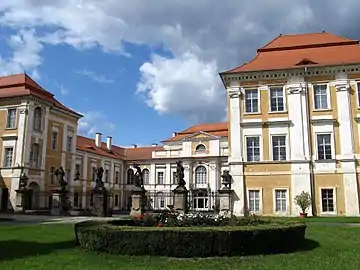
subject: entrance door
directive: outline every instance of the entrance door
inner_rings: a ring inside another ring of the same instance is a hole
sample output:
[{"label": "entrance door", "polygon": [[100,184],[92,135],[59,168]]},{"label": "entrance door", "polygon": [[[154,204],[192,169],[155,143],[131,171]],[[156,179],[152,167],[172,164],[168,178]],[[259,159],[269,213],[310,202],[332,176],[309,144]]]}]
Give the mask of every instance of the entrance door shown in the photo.
[{"label": "entrance door", "polygon": [[33,192],[33,190],[32,189],[28,189],[26,192],[25,197],[25,209],[27,210],[31,210],[32,208]]},{"label": "entrance door", "polygon": [[2,189],[1,204],[1,212],[6,212],[8,208],[9,194],[9,190],[8,188],[4,188]]}]

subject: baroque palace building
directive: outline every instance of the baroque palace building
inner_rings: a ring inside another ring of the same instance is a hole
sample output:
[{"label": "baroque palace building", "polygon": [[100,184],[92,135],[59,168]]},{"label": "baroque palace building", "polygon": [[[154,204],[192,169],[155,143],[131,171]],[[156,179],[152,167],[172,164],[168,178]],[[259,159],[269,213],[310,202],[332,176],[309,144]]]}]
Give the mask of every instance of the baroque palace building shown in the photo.
[{"label": "baroque palace building", "polygon": [[246,211],[263,214],[273,214],[298,215],[299,210],[294,203],[294,197],[304,191],[311,193],[313,201],[309,214],[320,215],[345,215],[354,216],[359,215],[359,199],[360,147],[359,143],[360,97],[360,49],[359,42],[327,33],[321,33],[290,35],[280,35],[263,47],[257,50],[256,56],[249,62],[220,74],[228,95],[229,121],[229,164],[234,183],[235,195],[234,214],[242,214]]},{"label": "baroque palace building", "polygon": [[16,210],[16,194],[21,173],[26,173],[29,178],[26,209],[50,209],[52,190],[58,186],[54,171],[61,166],[65,169],[71,203],[74,209],[91,210],[93,201],[91,190],[95,187],[95,169],[101,166],[105,169],[103,180],[110,194],[110,201],[114,210],[129,210],[131,205],[131,191],[134,181],[134,164],[140,164],[151,209],[163,209],[172,204],[172,190],[176,187],[175,174],[177,160],[183,160],[186,184],[189,190],[190,208],[196,211],[213,211],[216,206],[218,191],[221,187],[221,173],[229,169],[233,179],[233,210],[235,215],[242,215],[248,212],[263,215],[299,215],[299,209],[294,203],[294,197],[304,191],[310,192],[313,200],[308,215],[359,215],[360,167],[360,46],[358,41],[340,37],[325,32],[311,34],[281,35],[258,50],[256,56],[249,62],[220,74],[228,95],[228,122],[196,125],[180,132],[175,132],[160,145],[124,147],[113,145],[111,137],[103,138],[101,133],[97,133],[93,139],[77,135],[78,121],[82,116],[58,102],[52,94],[41,87],[26,74],[11,75],[0,78],[0,210],[5,211]]}]

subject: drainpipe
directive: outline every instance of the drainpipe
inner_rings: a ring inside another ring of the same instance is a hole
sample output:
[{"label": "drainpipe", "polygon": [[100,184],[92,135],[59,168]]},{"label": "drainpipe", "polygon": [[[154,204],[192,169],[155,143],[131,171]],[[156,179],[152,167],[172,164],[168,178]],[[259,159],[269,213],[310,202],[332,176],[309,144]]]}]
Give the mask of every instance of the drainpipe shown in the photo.
[{"label": "drainpipe", "polygon": [[308,87],[308,83],[306,79],[307,67],[304,67],[305,74],[304,79],[305,85],[306,105],[306,109],[308,116],[308,130],[309,134],[308,138],[309,152],[309,156],[310,182],[311,199],[312,203],[312,215],[315,216],[316,214],[315,208],[316,208],[315,194],[314,173],[313,149],[312,147],[313,145],[311,138],[313,137],[311,125],[310,104],[310,98],[308,93],[309,89]]}]

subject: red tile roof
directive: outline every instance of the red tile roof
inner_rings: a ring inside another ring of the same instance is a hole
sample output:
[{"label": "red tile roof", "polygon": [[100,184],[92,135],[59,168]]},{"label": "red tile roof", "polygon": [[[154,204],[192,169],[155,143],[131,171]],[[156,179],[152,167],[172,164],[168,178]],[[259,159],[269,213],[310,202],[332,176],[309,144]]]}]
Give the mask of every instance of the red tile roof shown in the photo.
[{"label": "red tile roof", "polygon": [[360,46],[358,40],[353,40],[337,36],[333,34],[324,32],[322,33],[288,35],[281,35],[274,39],[263,47],[257,50],[257,55],[249,62],[228,71],[223,72],[222,74],[231,73],[238,73],[252,71],[270,70],[294,68],[299,68],[306,65],[315,66],[327,66],[360,63]]},{"label": "red tile roof", "polygon": [[201,132],[205,132],[212,135],[222,137],[227,137],[228,135],[228,122],[223,122],[219,123],[205,124],[196,125],[192,126],[187,129],[180,132],[176,132],[174,137],[172,137],[163,141],[164,142],[178,141],[195,133]]},{"label": "red tile roof", "polygon": [[82,117],[82,115],[72,110],[65,106],[55,99],[53,94],[47,91],[39,85],[32,79],[26,74],[16,74],[12,75],[0,77],[0,98],[7,98],[19,96],[26,96],[30,95],[34,96],[51,103],[58,108],[76,115],[78,118]]},{"label": "red tile roof", "polygon": [[[83,151],[94,154],[111,158],[119,159],[128,161],[133,162],[152,159],[152,152],[164,150],[163,146],[153,146],[130,148],[126,148],[113,145],[112,147],[112,151],[107,150],[106,143],[102,142],[101,148],[96,146],[94,138],[92,139],[78,135],[77,138],[77,150]],[[192,126],[184,131],[178,132],[176,136],[166,141],[177,141],[192,134],[202,131],[216,136],[223,137],[228,137],[228,122],[223,123],[205,124]]]}]

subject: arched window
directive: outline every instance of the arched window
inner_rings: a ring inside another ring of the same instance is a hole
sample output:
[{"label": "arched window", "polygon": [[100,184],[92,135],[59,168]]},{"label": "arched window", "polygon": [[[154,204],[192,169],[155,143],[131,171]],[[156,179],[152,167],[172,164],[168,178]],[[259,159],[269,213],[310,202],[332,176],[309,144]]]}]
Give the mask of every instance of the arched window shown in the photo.
[{"label": "arched window", "polygon": [[205,167],[203,166],[198,166],[195,170],[195,184],[206,184],[207,182],[207,171]]},{"label": "arched window", "polygon": [[40,107],[36,107],[34,111],[34,121],[33,126],[34,130],[39,131],[43,130],[42,129],[42,109]]},{"label": "arched window", "polygon": [[127,184],[132,185],[134,184],[134,171],[132,169],[128,169],[127,174]]},{"label": "arched window", "polygon": [[32,166],[38,168],[40,164],[40,148],[39,144],[35,143],[32,146],[30,154],[30,162]]},{"label": "arched window", "polygon": [[206,149],[205,145],[201,144],[200,144],[196,146],[196,151],[201,152],[206,150]]},{"label": "arched window", "polygon": [[148,169],[143,169],[143,177],[144,185],[149,185],[150,183],[150,173]]}]

